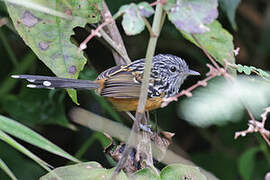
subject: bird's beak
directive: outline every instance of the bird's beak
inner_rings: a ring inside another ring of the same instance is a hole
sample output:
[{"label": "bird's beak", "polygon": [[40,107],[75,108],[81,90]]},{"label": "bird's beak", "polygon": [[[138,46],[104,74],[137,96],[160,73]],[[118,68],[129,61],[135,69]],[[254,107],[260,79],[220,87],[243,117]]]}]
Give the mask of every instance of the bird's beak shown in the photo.
[{"label": "bird's beak", "polygon": [[193,70],[189,70],[188,75],[200,75],[200,73]]}]

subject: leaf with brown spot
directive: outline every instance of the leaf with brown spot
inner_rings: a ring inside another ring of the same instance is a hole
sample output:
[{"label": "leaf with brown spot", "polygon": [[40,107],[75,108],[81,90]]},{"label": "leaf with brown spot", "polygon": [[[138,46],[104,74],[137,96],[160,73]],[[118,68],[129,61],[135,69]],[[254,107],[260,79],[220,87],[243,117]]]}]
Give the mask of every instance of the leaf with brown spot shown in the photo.
[{"label": "leaf with brown spot", "polygon": [[[87,60],[83,55],[83,52],[78,53],[78,48],[70,40],[71,35],[74,34],[73,29],[78,26],[84,27],[88,23],[95,23],[99,21],[100,15],[99,13],[102,0],[81,1],[65,0],[67,1],[51,0],[28,0],[21,2],[22,6],[11,4],[7,2],[6,3],[8,11],[16,29],[27,45],[32,49],[42,62],[43,62],[51,69],[53,73],[60,77],[73,78],[78,78],[79,73],[83,68]],[[35,9],[25,8],[28,7],[26,3],[42,6],[49,9],[49,13],[40,12]],[[69,95],[76,104],[77,102],[76,90],[68,90]]]}]

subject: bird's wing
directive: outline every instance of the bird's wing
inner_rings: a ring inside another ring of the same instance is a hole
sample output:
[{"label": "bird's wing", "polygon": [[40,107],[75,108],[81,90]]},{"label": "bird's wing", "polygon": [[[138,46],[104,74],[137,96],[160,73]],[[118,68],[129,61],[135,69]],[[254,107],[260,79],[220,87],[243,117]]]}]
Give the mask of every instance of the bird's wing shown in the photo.
[{"label": "bird's wing", "polygon": [[122,67],[115,68],[110,70],[110,73],[106,72],[106,70],[103,74],[103,77],[105,77],[104,87],[102,89],[100,93],[101,96],[109,97],[122,98],[138,98],[140,94],[141,82],[141,80],[142,74],[136,74],[135,72],[129,71],[126,67],[122,66]]}]

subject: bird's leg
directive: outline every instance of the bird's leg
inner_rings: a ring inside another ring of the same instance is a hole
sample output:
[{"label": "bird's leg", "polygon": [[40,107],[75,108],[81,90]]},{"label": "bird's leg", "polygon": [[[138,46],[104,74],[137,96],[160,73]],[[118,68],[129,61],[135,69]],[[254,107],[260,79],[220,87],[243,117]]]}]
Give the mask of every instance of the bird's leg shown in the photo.
[{"label": "bird's leg", "polygon": [[154,111],[154,115],[155,123],[155,132],[158,133],[158,126],[157,115],[157,111]]},{"label": "bird's leg", "polygon": [[[139,126],[141,130],[142,128],[142,130],[151,134],[152,134],[151,128],[151,124],[145,125],[144,125],[140,123]],[[136,119],[132,114],[132,112],[131,114],[128,110],[126,113],[135,123]],[[149,117],[149,112],[148,115]]]}]

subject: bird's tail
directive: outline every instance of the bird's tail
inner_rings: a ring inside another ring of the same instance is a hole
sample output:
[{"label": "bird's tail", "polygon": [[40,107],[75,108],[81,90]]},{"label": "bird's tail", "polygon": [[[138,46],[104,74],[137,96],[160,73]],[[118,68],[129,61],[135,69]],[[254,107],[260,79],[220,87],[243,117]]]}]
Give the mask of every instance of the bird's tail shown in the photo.
[{"label": "bird's tail", "polygon": [[26,79],[26,80],[31,83],[27,85],[27,87],[32,88],[47,88],[51,89],[56,88],[78,89],[96,89],[100,87],[100,85],[98,82],[87,80],[83,80],[67,78],[53,77],[46,76],[30,75],[13,75],[10,77],[20,79]]}]

